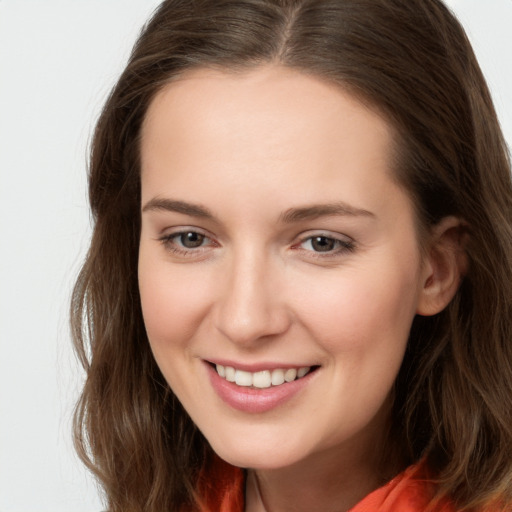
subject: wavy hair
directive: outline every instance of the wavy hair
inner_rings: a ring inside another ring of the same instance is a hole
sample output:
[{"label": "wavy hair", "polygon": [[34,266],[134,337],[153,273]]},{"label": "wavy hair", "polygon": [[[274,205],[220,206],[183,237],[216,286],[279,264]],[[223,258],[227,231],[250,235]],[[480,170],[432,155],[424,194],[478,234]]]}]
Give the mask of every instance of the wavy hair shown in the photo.
[{"label": "wavy hair", "polygon": [[75,347],[86,372],[86,383],[75,413],[75,441],[79,454],[100,481],[111,512],[162,512],[196,507],[198,475],[213,453],[169,388],[153,359],[144,326],[137,283],[137,264],[140,229],[140,185],[139,150],[141,122],[155,93],[188,69],[203,67],[240,71],[271,62],[322,78],[345,89],[381,111],[397,131],[396,177],[414,198],[419,226],[426,230],[447,215],[457,215],[467,224],[469,270],[451,304],[435,317],[417,317],[414,321],[406,354],[396,382],[389,443],[399,448],[406,465],[425,457],[437,485],[434,500],[449,496],[461,511],[480,510],[490,505],[512,509],[512,191],[509,156],[486,84],[463,28],[440,0],[164,0],[144,28],[125,67],[99,118],[92,143],[89,167],[89,196],[94,222],[91,245],[73,292],[71,318]]}]

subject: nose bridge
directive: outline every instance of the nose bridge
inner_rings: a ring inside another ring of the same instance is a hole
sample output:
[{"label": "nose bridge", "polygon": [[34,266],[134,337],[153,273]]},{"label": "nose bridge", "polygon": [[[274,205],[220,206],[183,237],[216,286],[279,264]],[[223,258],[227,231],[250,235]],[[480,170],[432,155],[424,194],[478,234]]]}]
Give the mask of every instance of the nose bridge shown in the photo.
[{"label": "nose bridge", "polygon": [[253,244],[246,244],[241,248],[232,252],[217,311],[217,328],[233,342],[247,344],[267,336],[277,335],[285,331],[288,326],[288,317],[282,294],[277,285],[279,278],[280,268],[274,258],[267,252]]}]

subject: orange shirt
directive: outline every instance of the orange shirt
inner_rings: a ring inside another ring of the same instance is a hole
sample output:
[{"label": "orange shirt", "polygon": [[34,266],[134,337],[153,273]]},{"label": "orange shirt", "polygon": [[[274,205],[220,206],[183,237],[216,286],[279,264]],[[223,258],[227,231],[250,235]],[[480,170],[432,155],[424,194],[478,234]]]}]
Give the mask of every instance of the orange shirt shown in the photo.
[{"label": "orange shirt", "polygon": [[[410,467],[382,487],[372,492],[352,508],[348,512],[425,512],[431,490],[431,485],[425,477],[422,465],[416,465]],[[215,475],[214,479],[204,479],[200,491],[205,500],[205,505],[201,512],[244,512],[244,491],[245,479],[242,469],[231,466],[218,458],[208,472],[209,475]],[[446,502],[441,502],[433,512],[456,512],[452,505]]]},{"label": "orange shirt", "polygon": [[[432,484],[426,479],[422,465],[413,465],[381,487],[372,492],[350,510],[349,512],[424,512],[431,496],[432,488]],[[445,500],[437,505],[434,512],[456,512],[452,505]]]}]

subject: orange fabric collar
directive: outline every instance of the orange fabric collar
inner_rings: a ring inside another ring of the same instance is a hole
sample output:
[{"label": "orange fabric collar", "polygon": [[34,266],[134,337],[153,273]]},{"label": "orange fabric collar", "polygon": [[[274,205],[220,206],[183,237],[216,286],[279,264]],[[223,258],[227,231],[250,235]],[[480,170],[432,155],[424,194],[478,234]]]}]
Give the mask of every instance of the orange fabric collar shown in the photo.
[{"label": "orange fabric collar", "polygon": [[[372,492],[350,510],[349,512],[424,512],[431,495],[432,487],[426,475],[423,464],[418,464],[410,467],[383,486]],[[200,512],[244,512],[244,495],[245,479],[243,470],[230,465],[216,457],[211,466],[202,475],[199,492],[205,502]],[[445,501],[436,506],[435,512],[455,512],[453,506]]]}]

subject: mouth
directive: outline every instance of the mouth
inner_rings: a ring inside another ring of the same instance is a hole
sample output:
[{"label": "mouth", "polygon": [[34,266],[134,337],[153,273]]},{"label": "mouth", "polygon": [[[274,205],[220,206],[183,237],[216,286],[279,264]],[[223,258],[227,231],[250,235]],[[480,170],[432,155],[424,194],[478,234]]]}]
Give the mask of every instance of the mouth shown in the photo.
[{"label": "mouth", "polygon": [[220,377],[228,382],[230,382],[242,387],[257,389],[264,389],[272,387],[277,387],[303,378],[317,369],[319,366],[307,366],[292,368],[278,368],[253,372],[243,370],[230,366],[226,366],[219,364],[209,363]]},{"label": "mouth", "polygon": [[232,408],[245,413],[256,414],[268,412],[287,403],[308,389],[315,380],[316,373],[320,366],[282,366],[278,363],[271,365],[264,363],[258,366],[245,365],[240,368],[226,362],[215,362],[204,360],[208,369],[211,385],[219,397]]}]

